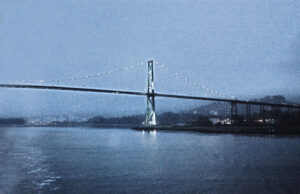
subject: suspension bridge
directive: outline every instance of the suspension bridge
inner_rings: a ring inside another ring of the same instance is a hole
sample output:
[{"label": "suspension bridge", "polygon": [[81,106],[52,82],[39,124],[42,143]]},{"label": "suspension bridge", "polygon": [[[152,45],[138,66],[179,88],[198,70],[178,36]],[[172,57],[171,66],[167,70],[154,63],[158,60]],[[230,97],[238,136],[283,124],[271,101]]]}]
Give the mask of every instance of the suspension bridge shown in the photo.
[{"label": "suspension bridge", "polygon": [[229,96],[220,93],[216,90],[211,89],[199,84],[195,82],[190,81],[187,77],[181,76],[177,73],[172,72],[167,68],[161,65],[163,67],[172,75],[181,80],[193,86],[200,87],[201,89],[205,89],[215,94],[218,94],[223,97],[217,98],[207,97],[187,95],[182,95],[163,93],[159,93],[155,92],[154,81],[154,64],[153,60],[149,60],[147,65],[148,69],[148,75],[147,90],[144,92],[121,90],[91,88],[81,87],[69,87],[50,85],[40,85],[48,82],[55,82],[57,83],[65,81],[70,81],[77,80],[94,77],[98,77],[104,75],[110,74],[129,69],[135,66],[126,67],[103,73],[99,73],[92,75],[88,75],[77,77],[70,78],[66,79],[59,79],[44,81],[46,80],[36,80],[35,82],[40,84],[26,84],[23,82],[19,82],[16,84],[0,84],[0,88],[30,89],[45,90],[57,90],[79,92],[83,92],[104,93],[122,95],[128,95],[145,96],[147,100],[147,108],[145,124],[150,126],[157,125],[156,119],[155,104],[155,97],[184,99],[197,100],[217,102],[221,102],[230,103],[231,107],[230,114],[231,112],[231,119],[238,115],[238,110],[237,105],[241,104],[246,106],[246,117],[250,117],[248,116],[251,115],[251,105],[260,106],[260,111],[263,112],[265,107],[270,107],[275,109],[286,108],[290,111],[294,110],[292,109],[300,110],[300,106],[296,104],[286,104],[270,103],[258,101],[239,100]]}]

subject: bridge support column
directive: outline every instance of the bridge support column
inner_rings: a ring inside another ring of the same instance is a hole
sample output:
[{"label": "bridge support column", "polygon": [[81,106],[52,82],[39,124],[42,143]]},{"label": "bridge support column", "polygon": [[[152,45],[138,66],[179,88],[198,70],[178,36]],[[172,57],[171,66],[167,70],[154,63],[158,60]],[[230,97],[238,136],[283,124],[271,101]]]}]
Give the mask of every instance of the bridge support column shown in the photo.
[{"label": "bridge support column", "polygon": [[260,116],[262,119],[262,123],[265,123],[265,118],[266,120],[265,116],[266,117],[265,113],[265,109],[263,105],[260,105]]},{"label": "bridge support column", "polygon": [[260,105],[260,115],[262,116],[264,113],[264,106],[262,105]]},{"label": "bridge support column", "polygon": [[246,104],[246,120],[248,123],[251,117],[251,105],[250,104]]},{"label": "bridge support column", "polygon": [[272,106],[271,109],[272,112],[271,113],[274,119],[278,121],[279,119],[280,121],[281,113],[281,107],[280,107],[276,105],[274,106]]},{"label": "bridge support column", "polygon": [[281,107],[277,106],[271,106],[271,111],[275,113],[281,112]]},{"label": "bridge support column", "polygon": [[146,120],[146,124],[149,125],[154,125],[158,124],[156,122],[155,103],[155,99],[154,84],[154,73],[153,64],[153,60],[149,60],[148,63],[148,81],[147,98],[147,107]]},{"label": "bridge support column", "polygon": [[237,111],[237,103],[235,102],[231,102],[231,125],[235,119],[236,119],[238,114]]},{"label": "bridge support column", "polygon": [[288,107],[287,112],[288,110],[288,115],[291,115],[293,111],[291,107]]}]

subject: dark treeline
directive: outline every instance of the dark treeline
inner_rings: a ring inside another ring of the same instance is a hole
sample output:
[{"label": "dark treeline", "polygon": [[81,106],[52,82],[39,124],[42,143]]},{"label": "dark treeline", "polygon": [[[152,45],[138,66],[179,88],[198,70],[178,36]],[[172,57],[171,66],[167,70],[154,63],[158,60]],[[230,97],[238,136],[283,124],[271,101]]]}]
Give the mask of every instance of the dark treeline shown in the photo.
[{"label": "dark treeline", "polygon": [[[157,116],[157,122],[161,125],[166,125],[187,124],[191,124],[208,126],[212,124],[211,123],[208,118],[207,116],[203,116],[198,114],[184,113],[183,113],[166,112]],[[133,124],[137,125],[142,124],[145,120],[145,115],[135,115],[133,116],[115,117],[109,118],[105,118],[101,116],[99,116],[92,118],[87,121],[87,123],[94,124]]]},{"label": "dark treeline", "polygon": [[167,112],[160,115],[158,115],[158,123],[162,125],[172,125],[181,124],[196,125],[207,126],[211,126],[212,124],[209,120],[208,116],[206,116],[199,114],[185,113],[181,112],[179,113]]},{"label": "dark treeline", "polygon": [[0,118],[0,125],[24,125],[26,122],[26,120],[22,118]]},{"label": "dark treeline", "polygon": [[[296,111],[292,112],[284,111],[283,112],[279,111],[264,111],[262,114],[258,113],[253,114],[250,118],[246,119],[246,117],[241,115],[236,116],[233,120],[233,125],[238,126],[268,126],[289,127],[300,127],[300,111]],[[260,121],[260,122],[257,121],[261,120]]]},{"label": "dark treeline", "polygon": [[300,111],[296,112],[295,112],[291,114],[287,112],[284,112],[279,115],[278,120],[276,124],[280,126],[296,126],[300,127]]},{"label": "dark treeline", "polygon": [[140,124],[145,120],[145,116],[143,115],[134,115],[132,116],[114,117],[106,118],[102,116],[100,116],[94,117],[88,120],[87,123],[92,124]]},{"label": "dark treeline", "polygon": [[[265,111],[262,115],[258,113],[251,114],[251,117],[246,119],[246,117],[242,115],[235,116],[232,120],[232,125],[235,126],[291,126],[291,127],[295,126],[300,127],[300,112],[290,112],[284,111],[286,112],[276,111]],[[163,125],[182,125],[205,126],[211,126],[213,125],[209,118],[211,117],[205,115],[179,112],[181,113],[167,112],[156,116],[157,118],[158,124]],[[116,117],[110,118],[105,118],[101,116],[95,117],[88,120],[87,123],[92,124],[128,124],[137,125],[142,124],[145,120],[145,115],[135,115],[133,116]],[[223,126],[228,124],[217,123],[216,126]]]},{"label": "dark treeline", "polygon": [[[205,126],[229,126],[228,119],[230,119],[230,107],[229,103],[211,103],[194,109],[183,112],[167,112],[157,115],[157,123],[160,125],[182,125]],[[238,106],[238,115],[233,117],[231,125],[236,126],[282,126],[291,127],[295,126],[300,127],[300,111],[293,111],[285,109],[266,107],[261,111],[259,106],[251,106],[251,113],[250,117],[246,116],[245,106]],[[48,125],[59,126],[92,125],[140,125],[144,123],[146,118],[144,114],[139,115],[137,115],[118,117],[108,117],[98,116],[91,118],[87,121],[83,122],[66,120],[64,121],[52,121]],[[0,125],[23,125],[27,123],[25,119],[21,118],[0,118]],[[268,96],[259,100],[260,101],[275,103],[283,103],[290,104],[283,96]]]}]

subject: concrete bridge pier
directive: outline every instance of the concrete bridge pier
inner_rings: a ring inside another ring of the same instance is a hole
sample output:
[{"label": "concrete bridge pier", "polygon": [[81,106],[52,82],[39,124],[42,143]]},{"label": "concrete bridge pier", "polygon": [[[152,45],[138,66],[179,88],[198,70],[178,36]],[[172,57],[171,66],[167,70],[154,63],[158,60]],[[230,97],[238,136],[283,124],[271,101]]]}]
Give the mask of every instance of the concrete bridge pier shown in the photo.
[{"label": "concrete bridge pier", "polygon": [[231,125],[233,123],[236,118],[237,120],[238,112],[237,103],[235,102],[231,102],[231,111],[230,109],[231,113]]},{"label": "concrete bridge pier", "polygon": [[245,113],[246,117],[246,122],[250,122],[249,121],[251,118],[251,105],[250,104],[246,104],[246,115]]},{"label": "concrete bridge pier", "polygon": [[259,114],[263,121],[264,124],[265,122],[265,118],[266,120],[265,115],[266,117],[265,113],[265,109],[263,105],[260,105],[260,114]]}]

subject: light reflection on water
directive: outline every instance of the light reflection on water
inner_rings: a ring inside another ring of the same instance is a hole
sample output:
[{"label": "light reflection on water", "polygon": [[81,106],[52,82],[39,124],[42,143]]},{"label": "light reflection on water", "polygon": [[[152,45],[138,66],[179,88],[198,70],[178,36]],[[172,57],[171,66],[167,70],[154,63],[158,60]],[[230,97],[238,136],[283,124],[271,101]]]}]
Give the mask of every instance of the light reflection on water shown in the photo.
[{"label": "light reflection on water", "polygon": [[[0,132],[1,146],[1,154],[0,171],[1,169],[0,183],[1,189],[3,186],[4,193],[13,193],[16,187],[18,192],[25,190],[36,191],[36,192],[45,190],[54,191],[60,189],[53,184],[56,180],[61,178],[51,171],[50,167],[47,161],[47,158],[39,146],[36,146],[35,142],[39,137],[40,133],[35,130],[30,130],[25,133],[21,129],[19,134],[15,134],[15,132],[9,130],[5,130]],[[18,138],[19,135],[23,138]],[[18,188],[20,186],[22,188]]]},{"label": "light reflection on water", "polygon": [[177,193],[203,192],[216,193],[251,193],[255,192],[276,193],[298,192],[300,188],[298,184],[300,177],[300,139],[293,137],[245,136],[205,134],[190,132],[137,131],[126,129],[61,128],[48,128],[0,128],[0,193],[50,193],[54,192],[63,193],[89,193],[104,192],[108,193],[115,192],[130,193],[134,192]]}]

